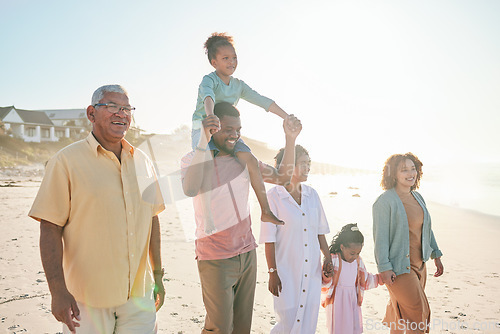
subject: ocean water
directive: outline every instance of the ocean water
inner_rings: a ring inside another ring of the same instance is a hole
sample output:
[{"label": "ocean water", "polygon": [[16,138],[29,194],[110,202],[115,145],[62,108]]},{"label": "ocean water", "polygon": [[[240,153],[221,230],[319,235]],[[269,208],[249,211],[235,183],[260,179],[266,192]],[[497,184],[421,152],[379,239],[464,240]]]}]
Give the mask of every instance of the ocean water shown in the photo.
[{"label": "ocean water", "polygon": [[420,192],[432,201],[454,207],[472,210],[486,214],[500,216],[500,164],[490,163],[485,163],[481,164],[469,164],[457,166],[443,166],[431,167],[424,171]]},{"label": "ocean water", "polygon": [[[427,202],[433,202],[456,208],[471,210],[481,213],[500,217],[500,163],[466,163],[435,166],[424,165],[424,172],[419,191]],[[307,183],[317,190],[322,199],[323,205],[331,226],[332,234],[348,223],[358,223],[367,241],[371,239],[372,222],[371,211],[372,205],[375,200],[383,191],[380,186],[380,172],[363,172],[349,173],[345,169],[343,173],[317,174],[311,174]],[[189,146],[182,136],[176,140],[170,136],[166,139],[161,136],[156,136],[151,139],[151,145],[144,144],[140,148],[151,156],[151,148],[154,148],[154,160],[160,176],[162,194],[167,203],[175,210],[183,225],[187,240],[194,238],[194,228],[192,206],[192,200],[184,196],[180,182],[179,161],[184,154],[189,151]],[[256,220],[258,216],[257,207],[254,215]],[[336,170],[327,170],[327,172],[336,172]]]},{"label": "ocean water", "polygon": [[[471,210],[490,215],[500,216],[500,164],[485,163],[483,164],[472,164],[456,166],[440,166],[424,167],[424,173],[420,185],[419,191],[427,202],[433,202],[456,208]],[[323,195],[328,195],[333,192],[337,192],[336,196],[351,196],[356,194],[360,195],[359,200],[360,204],[355,206],[362,211],[366,209],[361,205],[369,205],[368,209],[371,213],[371,204],[383,191],[380,187],[380,173],[361,174],[310,175],[308,183]]]},{"label": "ocean water", "polygon": [[331,232],[328,240],[344,225],[350,223],[357,223],[366,238],[371,235],[372,223],[372,205],[375,200],[380,194],[382,190],[376,185],[379,183],[377,174],[346,174],[324,175],[310,175],[306,183],[315,189],[321,197],[323,207],[330,225]]},{"label": "ocean water", "polygon": [[[452,207],[471,210],[490,215],[500,216],[500,163],[486,163],[462,162],[460,163],[435,166],[424,165],[424,172],[419,191],[427,202],[435,202]],[[364,205],[368,205],[368,210],[371,214],[371,204],[382,191],[380,187],[380,173],[359,173],[354,174],[340,173],[335,174],[311,175],[308,183],[316,189],[321,195],[328,195],[332,192],[338,192],[332,198],[345,196],[349,197],[358,193],[359,210],[365,211]],[[173,180],[178,179],[180,160],[184,154],[190,150],[189,131],[180,131],[171,135],[157,135],[151,138],[149,143],[145,143],[139,147],[151,156],[151,149],[154,148],[155,161],[162,178],[170,175]],[[174,201],[178,198],[184,198],[178,188],[172,197]],[[346,220],[350,217],[340,217]],[[326,170],[327,173],[333,170]]]}]

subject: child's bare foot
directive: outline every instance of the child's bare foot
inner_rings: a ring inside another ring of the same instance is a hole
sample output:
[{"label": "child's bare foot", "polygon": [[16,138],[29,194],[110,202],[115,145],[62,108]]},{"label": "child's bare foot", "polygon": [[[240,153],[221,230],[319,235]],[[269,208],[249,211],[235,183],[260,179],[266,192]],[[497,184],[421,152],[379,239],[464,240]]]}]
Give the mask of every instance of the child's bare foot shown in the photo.
[{"label": "child's bare foot", "polygon": [[271,211],[267,212],[263,211],[261,215],[261,221],[264,222],[268,222],[272,223],[276,225],[284,225],[285,223],[281,220],[276,217]]},{"label": "child's bare foot", "polygon": [[210,235],[216,233],[217,231],[217,230],[214,225],[207,224],[205,227],[204,231],[206,235]]},{"label": "child's bare foot", "polygon": [[205,217],[205,221],[204,230],[205,234],[208,235],[214,234],[217,230],[214,224],[213,218],[210,214],[208,217]]}]

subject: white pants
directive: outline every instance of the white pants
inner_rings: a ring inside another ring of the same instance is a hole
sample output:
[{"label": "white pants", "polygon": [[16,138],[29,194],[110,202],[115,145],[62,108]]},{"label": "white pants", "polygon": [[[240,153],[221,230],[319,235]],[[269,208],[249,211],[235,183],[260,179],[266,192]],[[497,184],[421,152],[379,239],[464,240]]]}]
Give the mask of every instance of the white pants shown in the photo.
[{"label": "white pants", "polygon": [[[155,305],[151,293],[143,297],[132,297],[124,304],[116,307],[108,308],[94,308],[79,302],[77,302],[80,312],[81,321],[79,321],[80,327],[76,327],[76,334],[157,334]],[[66,325],[63,325],[63,334],[71,334]]]}]

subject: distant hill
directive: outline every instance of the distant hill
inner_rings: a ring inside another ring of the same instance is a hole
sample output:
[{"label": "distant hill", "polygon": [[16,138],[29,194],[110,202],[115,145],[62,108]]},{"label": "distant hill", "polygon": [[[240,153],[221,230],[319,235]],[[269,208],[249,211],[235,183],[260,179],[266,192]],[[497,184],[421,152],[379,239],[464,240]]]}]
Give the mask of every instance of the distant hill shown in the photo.
[{"label": "distant hill", "polygon": [[[130,142],[154,158],[162,174],[174,172],[180,168],[180,161],[183,156],[191,150],[191,131],[186,125],[177,129],[171,134],[155,134],[143,135],[138,138],[130,138]],[[44,163],[59,150],[65,146],[72,142],[68,140],[52,143],[48,142],[44,143],[27,143],[21,140],[12,138],[5,135],[0,135],[0,167],[11,167],[19,165],[29,165],[35,163]],[[266,143],[246,137],[242,137],[245,142],[251,149],[255,156],[260,160],[274,166],[274,158],[278,150],[269,148]],[[311,173],[318,174],[353,173],[363,173],[366,171],[348,168],[326,163],[313,162],[311,169]]]},{"label": "distant hill", "polygon": [[[162,174],[172,172],[178,169],[180,165],[180,159],[191,150],[191,137],[189,128],[187,126],[176,129],[172,134],[151,135],[149,138],[150,145],[145,141],[138,147],[150,155],[149,147],[153,148],[153,153]],[[254,155],[260,160],[271,165],[275,163],[274,158],[278,150],[269,148],[267,144],[263,142],[243,136],[242,138],[251,149]],[[313,161],[311,169],[311,173],[318,174],[326,174],[347,173],[351,174],[366,173],[366,171],[359,169],[348,168],[331,164],[315,162]]]},{"label": "distant hill", "polygon": [[267,144],[244,136],[241,137],[244,141],[250,148],[255,156],[260,160],[273,166],[275,162],[274,158],[278,152],[278,150],[269,148]]},{"label": "distant hill", "polygon": [[[39,143],[31,142],[26,142],[21,139],[11,137],[4,132],[0,131],[0,168],[7,168],[19,166],[28,166],[36,164],[44,164],[55,154],[61,149],[77,140],[75,140],[68,138],[60,138],[58,142],[43,142]],[[127,139],[134,145],[143,141],[145,138],[135,138],[131,135],[127,134]]]},{"label": "distant hill", "polygon": [[[262,142],[242,136],[242,138],[245,142],[251,149],[255,156],[260,160],[274,166],[275,162],[274,158],[278,152],[278,150],[272,149],[269,148],[266,143]],[[314,160],[311,165],[311,174],[328,174],[347,173],[351,174],[366,173],[366,171],[360,169],[356,169],[344,167],[332,164],[316,162]]]},{"label": "distant hill", "polygon": [[0,135],[0,167],[15,167],[21,165],[43,164],[53,155],[62,148],[71,143],[71,141],[64,138],[59,142],[27,143],[22,140],[11,137],[7,135]]}]

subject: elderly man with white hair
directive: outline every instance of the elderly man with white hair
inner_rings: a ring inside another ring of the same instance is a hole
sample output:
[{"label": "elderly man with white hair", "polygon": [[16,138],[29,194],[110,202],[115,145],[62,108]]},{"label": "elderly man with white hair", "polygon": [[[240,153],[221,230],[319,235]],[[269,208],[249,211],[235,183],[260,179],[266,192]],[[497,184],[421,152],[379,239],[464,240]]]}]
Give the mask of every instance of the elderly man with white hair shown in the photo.
[{"label": "elderly man with white hair", "polygon": [[124,138],[130,125],[134,108],[130,105],[127,92],[120,85],[109,85],[101,87],[94,92],[91,105],[87,109],[87,116],[93,128],[88,137],[64,148],[49,160],[42,183],[29,215],[40,222],[40,249],[42,262],[52,298],[52,312],[57,320],[64,323],[63,333],[156,333],[156,311],[162,306],[165,293],[162,280],[164,271],[161,266],[159,221],[157,215],[164,207],[159,188],[154,201],[144,200],[137,182],[137,172],[150,176],[152,185],[157,183],[155,171],[145,154],[128,143]]}]

